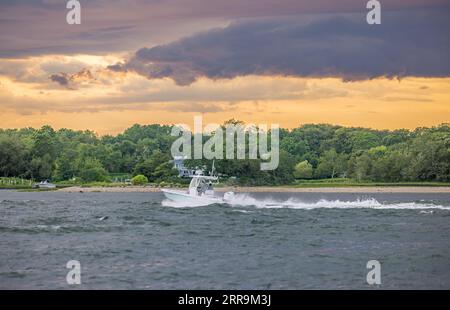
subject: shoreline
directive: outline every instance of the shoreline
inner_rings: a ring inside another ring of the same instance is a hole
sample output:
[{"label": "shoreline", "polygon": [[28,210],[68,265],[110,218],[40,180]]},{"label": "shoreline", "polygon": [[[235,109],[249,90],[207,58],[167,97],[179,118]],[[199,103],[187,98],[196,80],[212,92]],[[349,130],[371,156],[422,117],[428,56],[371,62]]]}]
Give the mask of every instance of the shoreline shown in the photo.
[{"label": "shoreline", "polygon": [[[232,191],[238,193],[254,193],[258,192],[275,193],[348,193],[450,193],[450,186],[444,187],[420,186],[397,186],[365,186],[343,187],[267,187],[261,186],[263,187],[219,187],[214,190],[217,192],[225,192]],[[58,192],[68,192],[72,193],[89,192],[111,192],[116,193],[127,192],[131,193],[136,192],[161,192],[161,188],[154,187],[138,186],[116,187],[86,187],[74,186],[55,190]]]}]

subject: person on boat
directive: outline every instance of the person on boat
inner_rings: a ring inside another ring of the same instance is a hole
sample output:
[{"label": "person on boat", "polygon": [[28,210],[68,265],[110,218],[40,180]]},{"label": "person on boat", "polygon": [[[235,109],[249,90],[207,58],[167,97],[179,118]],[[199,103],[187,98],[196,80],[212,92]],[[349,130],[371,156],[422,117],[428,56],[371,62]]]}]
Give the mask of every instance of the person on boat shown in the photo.
[{"label": "person on boat", "polygon": [[205,192],[206,188],[206,184],[204,180],[202,179],[201,179],[198,184],[197,187],[197,192],[200,197]]}]

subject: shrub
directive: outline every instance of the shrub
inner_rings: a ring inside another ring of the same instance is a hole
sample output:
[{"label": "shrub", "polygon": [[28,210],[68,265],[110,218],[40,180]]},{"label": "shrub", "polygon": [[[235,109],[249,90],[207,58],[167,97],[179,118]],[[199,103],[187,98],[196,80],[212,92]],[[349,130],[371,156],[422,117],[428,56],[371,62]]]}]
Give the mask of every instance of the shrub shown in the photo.
[{"label": "shrub", "polygon": [[145,176],[141,174],[137,175],[131,179],[131,183],[134,185],[144,185],[148,183],[148,178]]},{"label": "shrub", "polygon": [[108,176],[108,175],[105,169],[101,167],[94,167],[85,170],[81,172],[81,177],[84,182],[92,182],[96,181],[103,182],[107,180]]},{"label": "shrub", "polygon": [[167,187],[168,185],[168,183],[164,181],[162,181],[159,183],[159,187]]}]

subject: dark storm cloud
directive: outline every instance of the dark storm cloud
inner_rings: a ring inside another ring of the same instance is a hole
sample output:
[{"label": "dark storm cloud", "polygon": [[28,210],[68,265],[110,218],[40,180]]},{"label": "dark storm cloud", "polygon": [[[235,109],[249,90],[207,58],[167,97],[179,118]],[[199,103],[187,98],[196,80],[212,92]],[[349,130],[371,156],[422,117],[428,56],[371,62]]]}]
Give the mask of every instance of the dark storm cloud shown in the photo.
[{"label": "dark storm cloud", "polygon": [[94,76],[92,75],[91,71],[86,68],[85,68],[80,71],[72,74],[65,73],[61,73],[55,74],[50,75],[49,79],[54,82],[69,89],[75,89],[75,86],[77,83],[81,83],[85,81],[91,81],[95,80]]},{"label": "dark storm cloud", "polygon": [[203,76],[213,79],[228,78],[246,75],[314,76],[321,77],[331,76],[340,77],[346,80],[367,79],[383,76],[390,77],[418,76],[427,77],[442,77],[450,75],[450,10],[420,12],[416,11],[383,14],[381,25],[368,25],[363,14],[318,16],[312,21],[305,22],[302,17],[271,20],[257,20],[234,23],[225,28],[215,29],[188,37],[165,45],[139,49],[127,62],[109,68],[116,71],[134,71],[149,78],[171,78],[181,85],[187,85]]},{"label": "dark storm cloud", "polygon": [[54,74],[50,76],[50,80],[51,80],[54,82],[56,82],[62,86],[68,87],[67,86],[69,85],[70,77],[66,74],[62,73],[60,74]]},{"label": "dark storm cloud", "polygon": [[[355,13],[366,13],[366,0],[248,0],[242,1],[214,0],[79,0],[82,8],[82,24],[77,26],[67,25],[65,20],[67,0],[0,0],[0,58],[11,58],[50,54],[66,54],[89,53],[98,54],[109,52],[135,50],[145,43],[151,46],[172,41],[214,27],[222,26],[231,21],[247,18],[266,18],[293,15]],[[434,8],[444,9],[450,7],[450,2],[446,0],[382,0],[382,12],[397,10],[410,11]]]}]

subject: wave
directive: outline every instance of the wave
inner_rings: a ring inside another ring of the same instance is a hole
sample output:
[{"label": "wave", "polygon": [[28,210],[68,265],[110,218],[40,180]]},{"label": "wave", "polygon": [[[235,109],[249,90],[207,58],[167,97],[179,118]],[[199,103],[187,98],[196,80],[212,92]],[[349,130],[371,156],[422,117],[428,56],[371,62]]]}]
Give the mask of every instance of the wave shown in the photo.
[{"label": "wave", "polygon": [[326,209],[397,209],[401,210],[406,209],[420,210],[427,209],[433,209],[450,210],[450,206],[437,205],[432,203],[422,202],[381,203],[374,198],[366,199],[360,199],[352,201],[330,200],[322,199],[316,202],[306,202],[293,198],[283,201],[278,201],[270,199],[258,199],[245,194],[241,195],[237,195],[228,203],[233,206],[251,206],[259,208],[281,208],[302,209],[307,210],[323,208]]},{"label": "wave", "polygon": [[[301,209],[305,210],[320,209],[373,209],[388,210],[392,209],[397,210],[428,210],[437,209],[450,211],[450,206],[444,206],[425,201],[415,202],[381,203],[374,198],[364,199],[360,199],[352,201],[330,200],[322,199],[316,202],[307,202],[293,198],[283,201],[279,201],[271,199],[259,199],[246,194],[236,194],[233,198],[227,201],[226,205],[245,207],[268,208],[278,208]],[[163,206],[178,208],[195,207],[205,206],[214,204],[216,203],[207,203],[203,202],[194,204],[185,202],[175,202],[167,199],[162,202]]]}]

